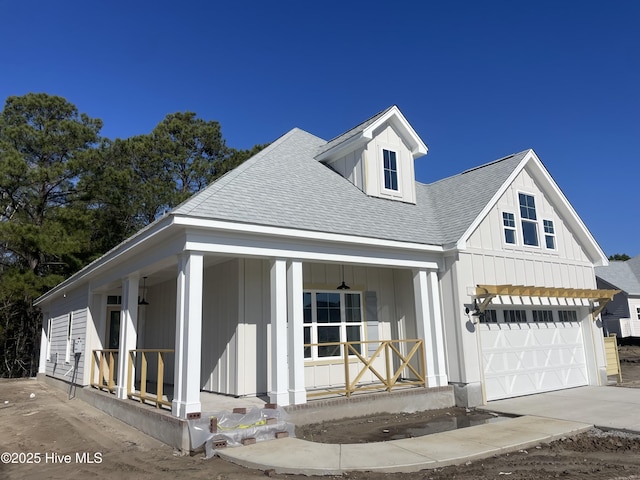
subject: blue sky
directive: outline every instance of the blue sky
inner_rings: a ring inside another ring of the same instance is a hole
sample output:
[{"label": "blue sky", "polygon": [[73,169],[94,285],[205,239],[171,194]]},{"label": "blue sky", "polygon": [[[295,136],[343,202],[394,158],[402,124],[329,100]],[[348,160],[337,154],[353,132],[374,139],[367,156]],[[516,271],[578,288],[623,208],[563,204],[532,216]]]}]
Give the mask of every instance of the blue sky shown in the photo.
[{"label": "blue sky", "polygon": [[190,110],[207,120],[219,120],[228,145],[238,148],[269,142],[296,126],[328,140],[390,105],[397,104],[429,148],[429,154],[416,162],[417,180],[428,183],[527,148],[535,150],[607,255],[615,253],[640,254],[640,157],[640,1],[415,1],[254,1],[216,2],[183,0],[179,2],[63,1],[0,1],[0,101],[11,95],[41,92],[63,96],[88,115],[104,120],[103,135],[112,138],[147,133],[168,113]]}]

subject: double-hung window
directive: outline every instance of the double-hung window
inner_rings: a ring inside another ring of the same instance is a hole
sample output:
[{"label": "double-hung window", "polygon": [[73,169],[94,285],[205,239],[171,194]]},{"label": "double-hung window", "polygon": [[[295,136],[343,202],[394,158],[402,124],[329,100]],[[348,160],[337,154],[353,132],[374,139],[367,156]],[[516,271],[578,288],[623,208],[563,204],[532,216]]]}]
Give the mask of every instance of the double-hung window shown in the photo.
[{"label": "double-hung window", "polygon": [[636,309],[637,319],[640,320],[640,307],[636,307]]},{"label": "double-hung window", "polygon": [[554,225],[552,220],[543,220],[543,225],[545,237],[545,243],[547,249],[555,250],[555,234]]},{"label": "double-hung window", "polygon": [[523,241],[524,245],[533,246],[539,246],[538,235],[538,227],[535,203],[534,197],[531,195],[519,193],[519,197],[520,213],[522,225]]},{"label": "double-hung window", "polygon": [[510,244],[516,244],[516,228],[515,217],[513,213],[503,212],[502,215],[503,219],[504,233],[504,237],[505,243]]},{"label": "double-hung window", "polygon": [[388,190],[398,191],[398,176],[397,159],[396,152],[390,150],[384,149],[382,150],[383,156],[384,188]]},{"label": "double-hung window", "polygon": [[[363,317],[362,296],[361,292],[327,291],[304,291],[303,296],[304,320],[304,359],[321,359],[341,356],[343,352],[339,342],[359,342],[363,340]],[[362,351],[361,345],[357,343],[352,346],[358,353]]]}]

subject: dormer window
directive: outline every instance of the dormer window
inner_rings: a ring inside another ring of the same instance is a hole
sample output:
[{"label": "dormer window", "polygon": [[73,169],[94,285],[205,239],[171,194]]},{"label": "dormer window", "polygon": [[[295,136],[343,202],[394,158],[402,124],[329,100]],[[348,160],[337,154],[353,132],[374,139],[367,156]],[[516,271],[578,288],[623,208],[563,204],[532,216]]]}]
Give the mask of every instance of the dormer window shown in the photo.
[{"label": "dormer window", "polygon": [[389,190],[398,191],[398,174],[397,165],[396,152],[391,150],[383,149],[383,158],[384,180],[384,185],[385,189]]}]

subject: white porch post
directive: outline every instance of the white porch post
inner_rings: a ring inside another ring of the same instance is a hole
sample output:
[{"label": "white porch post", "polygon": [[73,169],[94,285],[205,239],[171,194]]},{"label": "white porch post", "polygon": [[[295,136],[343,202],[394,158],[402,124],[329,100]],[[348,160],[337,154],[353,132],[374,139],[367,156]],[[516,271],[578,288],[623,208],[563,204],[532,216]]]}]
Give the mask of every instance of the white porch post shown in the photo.
[{"label": "white porch post", "polygon": [[307,401],[305,384],[304,369],[303,295],[303,285],[302,262],[298,260],[288,261],[287,268],[288,327],[289,393],[289,398],[291,405],[303,404]]},{"label": "white porch post", "polygon": [[174,382],[174,398],[172,402],[172,414],[177,417],[185,419],[189,413],[201,412],[200,392],[201,380],[200,376],[201,368],[202,316],[203,276],[203,253],[187,252],[179,256],[177,286],[176,314],[175,357]]},{"label": "white porch post", "polygon": [[437,349],[436,340],[432,334],[431,326],[430,325],[431,321],[428,282],[428,275],[426,270],[422,269],[413,269],[413,279],[414,293],[416,308],[416,324],[418,337],[424,340],[427,382],[427,386],[437,386],[436,372],[437,360],[434,353]]},{"label": "white porch post", "polygon": [[286,260],[282,259],[271,260],[270,277],[271,323],[271,365],[272,371],[269,395],[270,401],[281,406],[289,405],[288,379],[288,365],[287,312],[287,290],[286,283],[287,275]]},{"label": "white porch post", "polygon": [[431,323],[433,331],[433,336],[435,340],[434,348],[436,385],[438,386],[446,386],[448,382],[446,363],[445,346],[445,341],[443,332],[443,328],[439,288],[438,274],[436,270],[431,270],[428,274],[428,290],[430,294],[431,316]]},{"label": "white porch post", "polygon": [[[139,278],[135,274],[124,279],[122,287],[122,306],[120,322],[120,331],[118,359],[118,370],[116,393],[118,399],[127,399],[127,389],[129,380],[128,375],[129,350],[136,349],[137,337],[138,297]],[[135,378],[135,374],[132,370],[132,378]]]},{"label": "white porch post", "polygon": [[38,373],[45,374],[46,372],[47,353],[48,341],[48,314],[44,314],[42,318],[41,340],[38,370]]}]

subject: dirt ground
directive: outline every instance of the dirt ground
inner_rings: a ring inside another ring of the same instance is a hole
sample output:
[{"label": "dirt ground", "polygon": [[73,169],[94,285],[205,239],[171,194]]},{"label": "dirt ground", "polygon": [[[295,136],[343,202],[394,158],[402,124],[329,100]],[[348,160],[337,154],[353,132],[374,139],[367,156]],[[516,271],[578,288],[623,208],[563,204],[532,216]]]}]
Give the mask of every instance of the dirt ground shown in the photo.
[{"label": "dirt ground", "polygon": [[[205,460],[202,455],[180,456],[170,448],[78,400],[69,400],[64,392],[33,380],[0,380],[0,453],[6,452],[0,464],[0,479],[77,479],[128,478],[161,480],[178,478],[228,480],[243,480],[265,478],[266,472],[246,469],[216,458]],[[518,452],[440,469],[428,470],[412,474],[386,474],[365,472],[345,474],[342,478],[359,480],[444,479],[474,480],[493,479],[573,479],[640,480],[640,436],[592,430],[586,433]],[[299,429],[297,435],[315,441],[329,441],[335,443],[351,443],[387,439],[399,431],[405,433],[411,424],[419,424],[438,415],[451,418],[456,415],[464,415],[464,409],[450,409],[444,411],[415,415],[385,415],[370,423],[370,418],[352,419]],[[640,346],[620,346],[623,377],[622,388],[640,388]],[[275,478],[297,480],[309,477],[271,474]],[[373,432],[382,421],[385,432]]]}]

